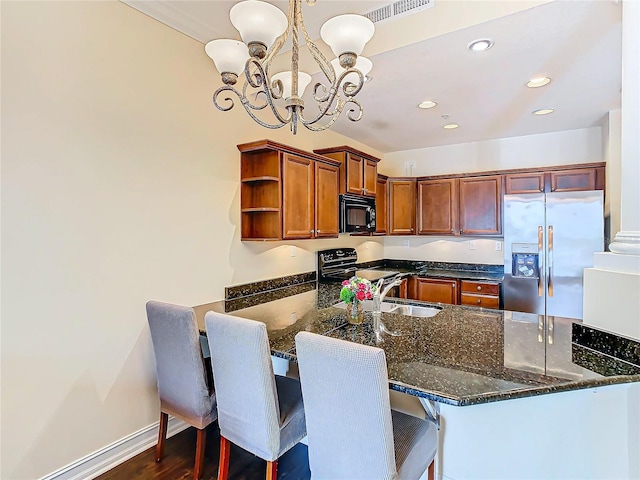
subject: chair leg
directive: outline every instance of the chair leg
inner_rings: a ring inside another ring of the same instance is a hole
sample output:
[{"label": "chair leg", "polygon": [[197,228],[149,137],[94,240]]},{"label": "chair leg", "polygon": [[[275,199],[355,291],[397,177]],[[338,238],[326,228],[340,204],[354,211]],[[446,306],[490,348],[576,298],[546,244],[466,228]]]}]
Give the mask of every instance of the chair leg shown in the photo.
[{"label": "chair leg", "polygon": [[226,438],[221,435],[220,440],[220,454],[219,459],[218,480],[227,480],[228,478],[229,459],[230,447],[230,442]]},{"label": "chair leg", "polygon": [[156,448],[156,462],[160,462],[164,455],[164,450],[166,438],[168,422],[168,414],[161,411],[160,417],[158,437],[158,440]]},{"label": "chair leg", "polygon": [[427,475],[428,480],[434,480],[435,478],[435,458],[431,463],[428,468],[428,477]]},{"label": "chair leg", "polygon": [[268,461],[267,464],[266,480],[276,480],[277,476],[277,472],[278,460],[273,460],[275,461]]},{"label": "chair leg", "polygon": [[196,451],[194,469],[194,480],[199,480],[202,475],[205,454],[206,440],[206,429],[197,429],[197,434]]}]

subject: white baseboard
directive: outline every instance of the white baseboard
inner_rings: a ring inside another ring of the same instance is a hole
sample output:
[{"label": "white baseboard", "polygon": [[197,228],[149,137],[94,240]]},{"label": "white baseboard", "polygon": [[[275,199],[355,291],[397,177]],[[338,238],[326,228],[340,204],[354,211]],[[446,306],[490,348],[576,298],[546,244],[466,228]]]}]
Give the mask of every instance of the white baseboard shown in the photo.
[{"label": "white baseboard", "polygon": [[[64,467],[41,478],[40,480],[91,480],[140,453],[155,445],[157,441],[159,422],[156,422],[76,461]],[[186,429],[190,426],[181,420],[170,416],[167,431],[168,438]]]}]

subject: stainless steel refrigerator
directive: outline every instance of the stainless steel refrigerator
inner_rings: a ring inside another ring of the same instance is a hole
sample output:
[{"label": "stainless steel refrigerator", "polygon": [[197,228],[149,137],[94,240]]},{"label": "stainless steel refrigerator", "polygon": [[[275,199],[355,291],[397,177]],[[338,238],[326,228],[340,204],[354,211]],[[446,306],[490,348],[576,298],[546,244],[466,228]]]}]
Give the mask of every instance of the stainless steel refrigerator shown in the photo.
[{"label": "stainless steel refrigerator", "polygon": [[504,196],[504,243],[505,273],[503,285],[504,309],[541,315],[583,319],[583,269],[593,266],[593,254],[604,250],[603,191],[580,191],[508,195]]}]

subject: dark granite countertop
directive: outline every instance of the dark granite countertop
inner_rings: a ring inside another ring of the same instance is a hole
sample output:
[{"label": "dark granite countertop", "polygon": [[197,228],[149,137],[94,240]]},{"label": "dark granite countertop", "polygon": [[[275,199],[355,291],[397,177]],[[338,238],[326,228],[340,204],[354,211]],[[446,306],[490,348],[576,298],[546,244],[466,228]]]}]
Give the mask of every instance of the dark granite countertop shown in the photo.
[{"label": "dark granite countertop", "polygon": [[[273,355],[296,361],[294,336],[300,331],[308,331],[383,348],[386,353],[390,386],[394,390],[448,404],[462,406],[599,386],[640,381],[640,342],[615,336],[604,338],[575,320],[554,317],[553,344],[538,339],[538,315],[460,306],[439,305],[443,309],[433,317],[421,318],[383,312],[382,320],[389,329],[401,332],[400,336],[383,335],[382,342],[377,343],[372,329],[371,314],[366,313],[364,324],[357,326],[347,324],[345,310],[332,306],[321,308],[317,305],[330,304],[323,296],[328,291],[321,288],[234,311],[229,314],[266,322]],[[209,310],[224,311],[224,301],[195,307],[200,328],[204,329],[204,313]],[[618,342],[619,346],[611,349],[611,344]],[[624,351],[625,355],[616,355],[617,351]],[[422,302],[406,301],[417,305]]]}]

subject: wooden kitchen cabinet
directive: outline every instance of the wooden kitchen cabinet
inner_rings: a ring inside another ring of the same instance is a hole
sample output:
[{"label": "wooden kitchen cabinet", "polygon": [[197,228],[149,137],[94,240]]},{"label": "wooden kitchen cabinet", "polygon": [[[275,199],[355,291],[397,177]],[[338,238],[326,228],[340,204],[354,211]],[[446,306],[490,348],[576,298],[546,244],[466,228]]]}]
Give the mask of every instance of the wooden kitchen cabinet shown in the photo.
[{"label": "wooden kitchen cabinet", "polygon": [[579,191],[588,190],[596,190],[597,176],[597,170],[594,168],[585,168],[583,169],[579,169],[550,172],[550,191],[555,192]]},{"label": "wooden kitchen cabinet", "polygon": [[388,182],[389,196],[388,195],[389,203],[388,207],[389,211],[389,217],[388,234],[393,235],[412,235],[415,233],[416,213],[416,178],[390,178]]},{"label": "wooden kitchen cabinet", "polygon": [[499,235],[503,232],[501,227],[502,207],[502,175],[488,175],[475,177],[465,177],[459,179],[459,233],[463,235]]},{"label": "wooden kitchen cabinet", "polygon": [[376,185],[376,229],[375,233],[384,235],[387,234],[388,216],[388,177],[383,175],[378,175]]},{"label": "wooden kitchen cabinet", "polygon": [[464,305],[495,309],[500,308],[500,284],[496,282],[476,281],[461,280],[460,297],[460,304]]},{"label": "wooden kitchen cabinet", "polygon": [[333,165],[322,162],[315,162],[315,238],[336,238],[339,234],[339,166]]},{"label": "wooden kitchen cabinet", "polygon": [[340,193],[349,193],[359,195],[374,197],[376,196],[377,166],[379,159],[368,154],[347,146],[313,150],[316,153],[340,162]]},{"label": "wooden kitchen cabinet", "polygon": [[509,174],[505,175],[505,194],[513,194],[536,193],[544,192],[545,188],[545,174],[542,172],[530,172],[532,173]]},{"label": "wooden kitchen cabinet", "polygon": [[505,194],[520,194],[531,193],[599,190],[605,190],[605,167],[601,164],[579,164],[572,166],[556,167],[550,168],[546,167],[537,171],[531,171],[519,173],[509,173],[504,175],[505,181]]},{"label": "wooden kitchen cabinet", "polygon": [[338,200],[339,162],[308,152],[267,140],[238,145],[241,155],[241,240],[263,240],[304,239],[324,237],[338,237],[338,225],[339,221]]},{"label": "wooden kitchen cabinet", "polygon": [[442,279],[419,277],[413,277],[411,283],[410,290],[410,298],[421,301],[430,302],[435,302],[449,304],[458,304],[458,283],[457,279]]},{"label": "wooden kitchen cabinet", "polygon": [[436,180],[420,180],[417,184],[417,196],[418,194],[417,207],[418,211],[417,218],[417,233],[421,235],[429,234],[446,235],[456,234],[458,230],[458,183],[457,179],[440,179]]}]

